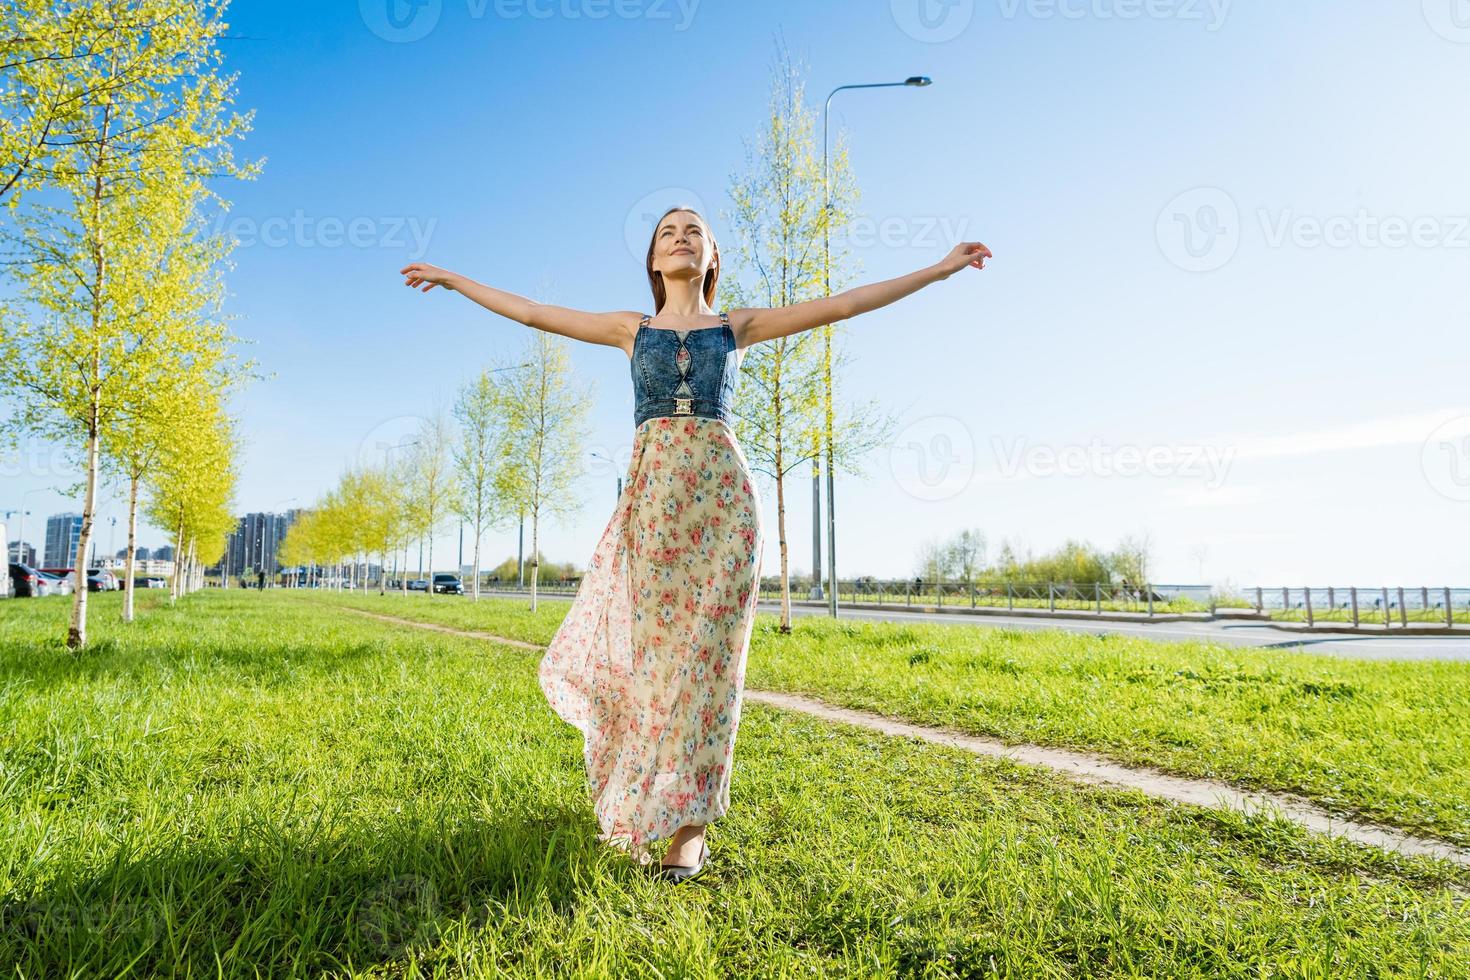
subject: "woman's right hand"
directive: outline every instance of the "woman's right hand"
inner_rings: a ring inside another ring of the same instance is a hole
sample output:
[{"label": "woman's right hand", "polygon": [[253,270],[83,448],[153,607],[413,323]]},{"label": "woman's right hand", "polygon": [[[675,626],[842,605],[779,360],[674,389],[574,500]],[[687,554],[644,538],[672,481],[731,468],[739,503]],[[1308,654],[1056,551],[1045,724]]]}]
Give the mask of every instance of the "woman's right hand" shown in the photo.
[{"label": "woman's right hand", "polygon": [[455,290],[451,282],[457,278],[456,274],[432,265],[420,262],[413,262],[403,268],[400,273],[406,277],[405,286],[416,287],[422,285],[422,291],[427,292],[436,286],[442,286],[451,291]]}]

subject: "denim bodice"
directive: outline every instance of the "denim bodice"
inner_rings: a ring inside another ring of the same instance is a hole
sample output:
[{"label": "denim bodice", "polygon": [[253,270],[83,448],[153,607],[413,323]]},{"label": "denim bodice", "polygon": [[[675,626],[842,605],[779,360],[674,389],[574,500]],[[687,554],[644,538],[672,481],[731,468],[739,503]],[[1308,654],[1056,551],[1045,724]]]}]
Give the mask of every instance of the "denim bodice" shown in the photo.
[{"label": "denim bodice", "polygon": [[689,415],[723,419],[728,424],[734,424],[733,406],[740,374],[740,353],[726,313],[721,311],[721,326],[678,330],[648,327],[650,316],[644,316],[636,333],[630,366],[634,389],[634,427],[653,417]]}]

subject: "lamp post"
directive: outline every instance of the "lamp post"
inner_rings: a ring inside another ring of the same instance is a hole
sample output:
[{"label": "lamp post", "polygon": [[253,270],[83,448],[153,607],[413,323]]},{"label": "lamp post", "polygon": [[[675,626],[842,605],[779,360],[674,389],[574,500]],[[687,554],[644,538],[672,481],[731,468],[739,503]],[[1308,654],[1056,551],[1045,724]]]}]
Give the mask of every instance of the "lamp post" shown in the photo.
[{"label": "lamp post", "polygon": [[[616,468],[616,461],[609,457],[595,451],[588,454],[592,457],[598,458],[613,464]],[[617,487],[615,500],[621,499],[622,489],[622,475],[617,475]]]},{"label": "lamp post", "polygon": [[17,512],[20,517],[17,533],[17,563],[21,563],[24,556],[24,533],[25,518],[29,513],[25,508],[25,499],[35,493],[53,490],[50,486],[25,491],[21,496],[21,506]]},{"label": "lamp post", "polygon": [[[833,468],[833,390],[831,372],[832,324],[827,324],[823,329],[823,364],[825,395],[825,449],[828,526],[828,607],[830,616],[837,617],[837,574],[835,564],[835,510]],[[912,76],[900,82],[852,84],[839,86],[830,92],[823,106],[824,278],[825,295],[830,297],[830,225],[832,206],[829,184],[828,139],[828,114],[832,99],[839,91],[850,89],[888,87],[925,87],[933,83],[928,76]],[[820,513],[814,513],[815,539],[820,535]],[[820,547],[814,554],[814,568],[820,564]],[[814,588],[821,588],[816,583],[818,577],[814,574]]]}]

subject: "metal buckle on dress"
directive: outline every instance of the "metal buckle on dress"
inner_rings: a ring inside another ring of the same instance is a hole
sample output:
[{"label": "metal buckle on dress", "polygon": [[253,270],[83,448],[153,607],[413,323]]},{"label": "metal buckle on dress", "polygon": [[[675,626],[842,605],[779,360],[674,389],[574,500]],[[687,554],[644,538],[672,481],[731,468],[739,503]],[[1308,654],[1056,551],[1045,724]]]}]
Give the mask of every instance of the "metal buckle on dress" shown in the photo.
[{"label": "metal buckle on dress", "polygon": [[692,398],[675,398],[675,414],[692,414]]}]

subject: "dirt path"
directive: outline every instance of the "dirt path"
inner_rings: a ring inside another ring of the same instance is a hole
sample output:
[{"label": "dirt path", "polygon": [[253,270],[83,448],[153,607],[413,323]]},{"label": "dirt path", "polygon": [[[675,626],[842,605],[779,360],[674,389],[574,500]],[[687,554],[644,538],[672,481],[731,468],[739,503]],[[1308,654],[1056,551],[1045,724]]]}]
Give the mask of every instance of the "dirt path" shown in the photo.
[{"label": "dirt path", "polygon": [[[1470,850],[1444,841],[1415,836],[1398,829],[1334,815],[1303,798],[1281,793],[1243,791],[1222,782],[1171,775],[1155,770],[1127,765],[1085,752],[1035,745],[1015,745],[951,730],[908,723],[868,711],[834,706],[809,696],[745,688],[745,700],[897,736],[914,738],[979,754],[1041,766],[1088,784],[1136,789],[1156,798],[1189,805],[1226,808],[1246,814],[1272,811],[1311,830],[1410,855],[1437,857],[1470,868]],[[387,623],[498,643],[540,653],[546,649],[541,644],[343,607],[349,611]]]}]

